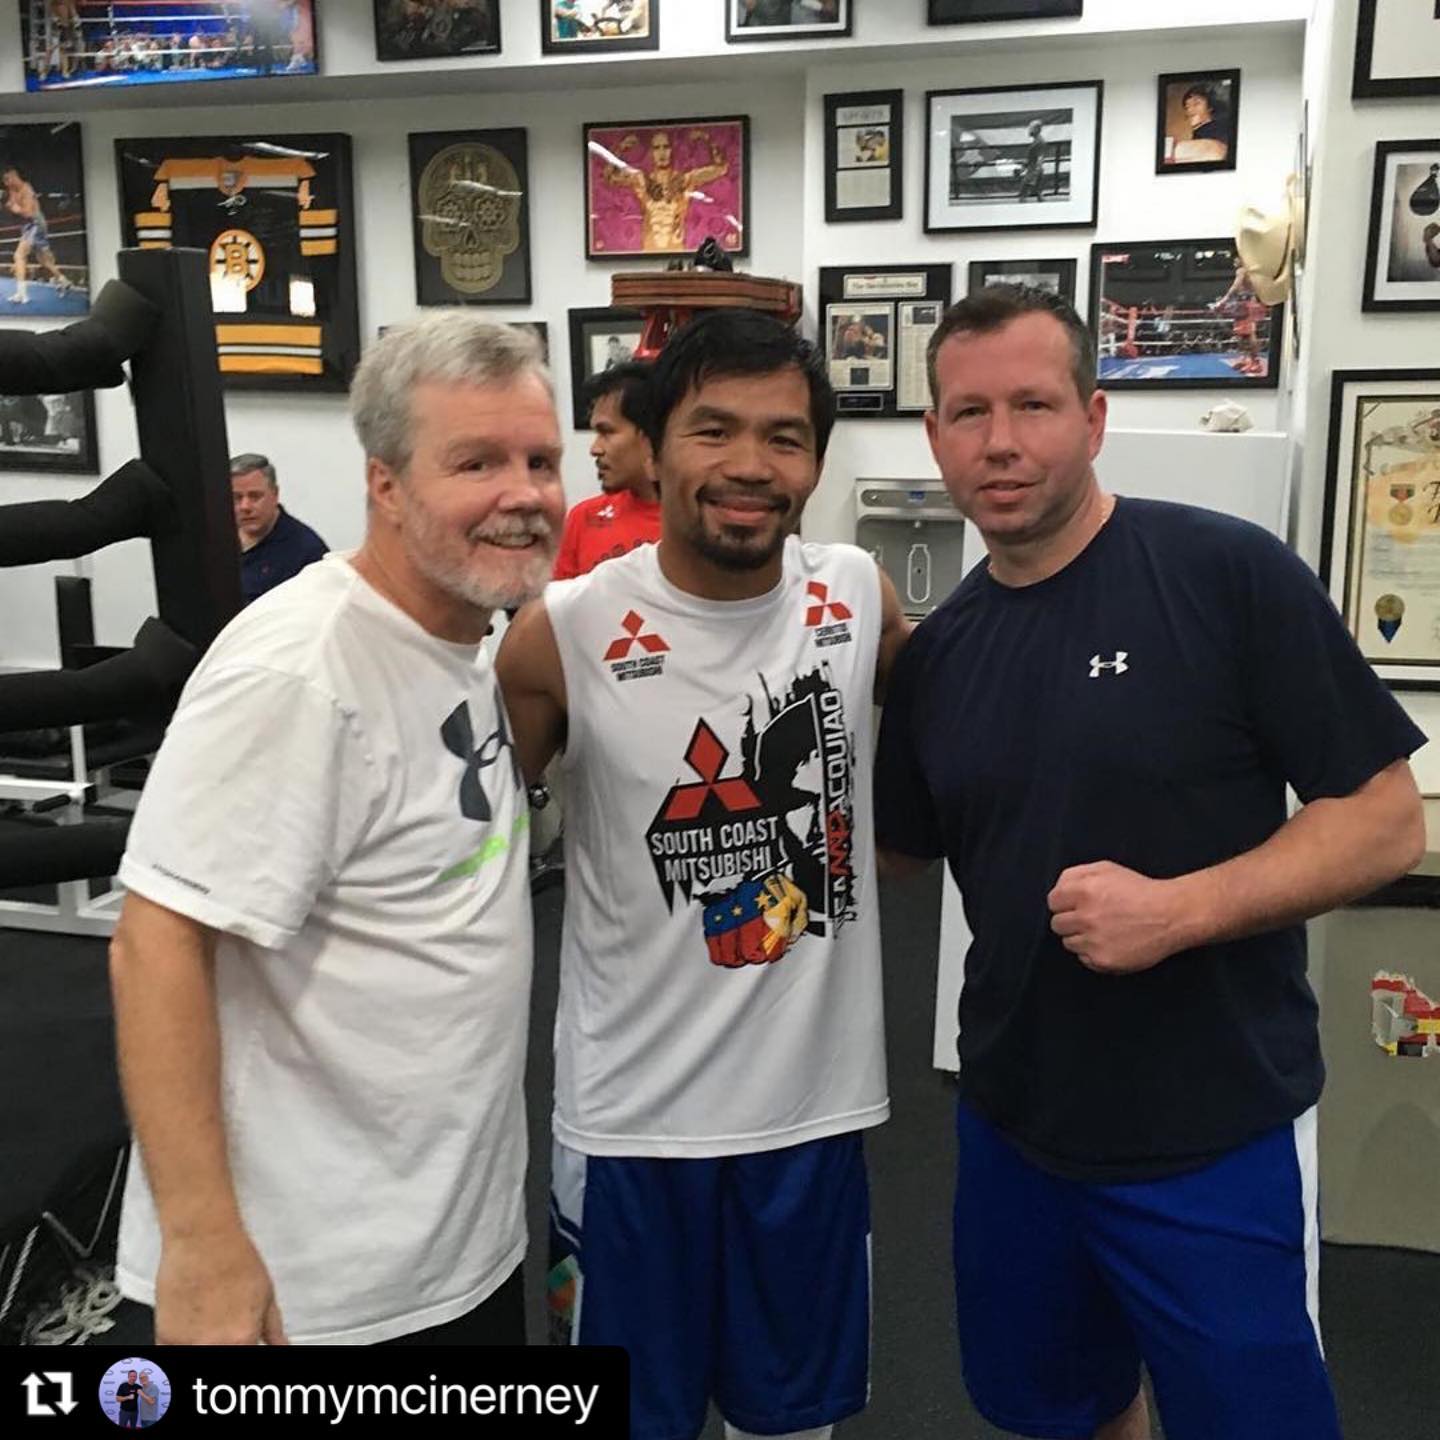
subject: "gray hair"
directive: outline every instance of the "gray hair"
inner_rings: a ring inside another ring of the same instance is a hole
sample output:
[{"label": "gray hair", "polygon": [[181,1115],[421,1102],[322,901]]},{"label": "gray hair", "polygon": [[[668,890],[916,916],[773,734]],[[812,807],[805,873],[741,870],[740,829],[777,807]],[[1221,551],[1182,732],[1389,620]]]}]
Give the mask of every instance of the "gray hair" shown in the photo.
[{"label": "gray hair", "polygon": [[354,428],[366,455],[401,473],[406,470],[413,456],[413,392],[423,382],[506,386],[533,373],[553,396],[554,388],[536,331],[487,320],[459,307],[436,310],[416,321],[390,328],[364,354],[351,383],[350,410]]},{"label": "gray hair", "polygon": [[238,476],[258,471],[264,474],[269,486],[273,490],[278,488],[276,469],[264,454],[247,452],[230,458],[230,475],[232,479]]}]

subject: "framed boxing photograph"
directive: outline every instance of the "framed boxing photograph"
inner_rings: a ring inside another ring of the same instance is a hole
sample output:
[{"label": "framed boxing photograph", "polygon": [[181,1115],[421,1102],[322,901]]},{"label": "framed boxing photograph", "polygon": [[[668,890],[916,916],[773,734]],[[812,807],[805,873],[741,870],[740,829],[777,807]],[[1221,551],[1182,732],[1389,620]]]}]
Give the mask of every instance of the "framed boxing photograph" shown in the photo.
[{"label": "framed boxing photograph", "polygon": [[81,126],[77,121],[44,124],[0,125],[0,317],[75,317],[87,313],[90,303],[88,261],[87,220],[84,195]]},{"label": "framed boxing photograph", "polygon": [[689,256],[706,240],[712,237],[723,251],[735,255],[749,254],[749,120],[744,115],[659,121],[586,124],[583,129],[587,258],[592,259]]},{"label": "framed boxing photograph", "polygon": [[500,0],[374,0],[376,56],[382,62],[495,54],[501,52]]},{"label": "framed boxing photograph", "polygon": [[898,264],[821,267],[817,292],[822,346],[837,399],[837,414],[844,418],[911,418],[929,408],[927,346],[952,298],[952,266],[948,264]]},{"label": "framed boxing photograph", "polygon": [[592,377],[631,359],[643,328],[643,317],[639,311],[618,307],[583,307],[568,311],[573,420],[575,430],[590,429],[588,409],[585,402],[585,387]]},{"label": "framed boxing photograph", "polygon": [[1103,82],[1090,80],[1027,88],[991,87],[926,93],[926,210],[924,228],[927,233],[1005,229],[1094,228],[1097,217]]},{"label": "framed boxing photograph", "polygon": [[1155,165],[1157,174],[1201,173],[1236,169],[1241,73],[1238,69],[1171,73],[1159,75]]},{"label": "framed boxing photograph", "polygon": [[1416,97],[1440,95],[1440,2],[1428,0],[1359,0],[1351,98]]},{"label": "framed boxing photograph", "polygon": [[986,22],[1079,17],[1083,12],[1083,0],[928,0],[927,23],[932,26]]},{"label": "framed boxing photograph", "polygon": [[1077,262],[1072,259],[973,261],[968,265],[968,294],[995,283],[1041,289],[1060,296],[1074,305],[1076,297]]},{"label": "framed boxing photograph", "polygon": [[483,131],[422,133],[409,135],[410,173],[417,301],[421,306],[465,304],[529,304],[531,300],[527,139],[524,128]]},{"label": "framed boxing photograph", "polygon": [[543,54],[596,54],[659,49],[661,0],[540,0],[541,45]]},{"label": "framed boxing photograph", "polygon": [[1096,243],[1091,250],[1089,321],[1098,345],[1097,374],[1104,389],[1276,389],[1284,336],[1284,305],[1267,306],[1256,297],[1232,237],[1212,239]]},{"label": "framed boxing photograph", "polygon": [[828,224],[903,218],[904,91],[888,90],[832,94],[824,96],[825,134],[825,217]]},{"label": "framed boxing photograph", "polygon": [[1337,370],[1332,377],[1329,437],[1319,573],[1353,637],[1380,677],[1394,689],[1440,690],[1440,465],[1440,369]]},{"label": "framed boxing photograph", "polygon": [[124,244],[142,248],[197,247],[208,254],[219,366],[223,383],[230,389],[345,390],[360,354],[350,141],[344,134],[247,135],[162,137],[115,140]]},{"label": "framed boxing photograph", "polygon": [[726,7],[726,42],[805,40],[849,37],[852,32],[852,7],[855,0],[724,0]]},{"label": "framed boxing photograph", "polygon": [[49,474],[97,475],[99,471],[96,415],[93,392],[85,391],[54,395],[0,396],[0,470]]},{"label": "framed boxing photograph", "polygon": [[1362,306],[1365,311],[1440,311],[1440,139],[1381,142],[1377,145],[1374,165],[1367,256]]}]

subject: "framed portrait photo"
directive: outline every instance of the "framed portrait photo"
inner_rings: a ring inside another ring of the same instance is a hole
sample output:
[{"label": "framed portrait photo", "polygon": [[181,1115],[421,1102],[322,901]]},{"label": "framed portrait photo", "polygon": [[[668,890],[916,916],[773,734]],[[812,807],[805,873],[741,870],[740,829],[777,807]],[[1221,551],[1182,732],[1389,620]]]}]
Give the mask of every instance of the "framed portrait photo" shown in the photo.
[{"label": "framed portrait photo", "polygon": [[487,131],[422,133],[409,136],[411,191],[417,302],[421,305],[483,304],[530,304],[531,296],[527,143],[524,128]]},{"label": "framed portrait photo", "polygon": [[825,95],[825,214],[827,223],[898,219],[903,217],[903,170],[904,92],[888,90]]},{"label": "framed portrait photo", "polygon": [[377,59],[381,62],[494,54],[501,51],[500,0],[374,0]]},{"label": "framed portrait photo", "polygon": [[1073,259],[1036,260],[971,261],[968,270],[968,294],[992,285],[1012,285],[1040,289],[1058,295],[1073,305],[1076,297],[1077,262]]},{"label": "framed portrait photo", "polygon": [[848,37],[852,32],[852,6],[855,0],[722,0],[726,7],[726,38],[729,43],[766,40],[775,41]]},{"label": "framed portrait photo", "polygon": [[95,475],[99,473],[96,416],[93,392],[85,391],[54,395],[0,396],[0,470],[57,474]]},{"label": "framed portrait photo", "polygon": [[1096,244],[1092,246],[1089,319],[1098,347],[1097,373],[1105,389],[1184,389],[1277,388],[1282,347],[1284,306],[1266,306],[1255,295],[1231,237],[1216,239]]},{"label": "framed portrait photo", "polygon": [[1440,309],[1440,139],[1380,142],[1376,147],[1363,304],[1365,311],[1423,311]]},{"label": "framed portrait photo", "polygon": [[115,140],[124,244],[144,248],[194,247],[208,254],[219,367],[226,388],[344,391],[360,354],[350,141],[344,134],[247,134],[243,136],[186,136]]},{"label": "framed portrait photo", "polygon": [[585,307],[568,311],[573,415],[574,427],[578,430],[590,429],[588,409],[585,400],[585,387],[592,377],[631,359],[641,336],[644,321],[640,311],[617,307]]},{"label": "framed portrait photo", "polygon": [[586,254],[590,259],[689,256],[709,237],[724,251],[737,255],[749,254],[749,124],[745,116],[675,120],[588,124],[583,127],[586,212]]},{"label": "framed portrait photo", "polygon": [[1097,215],[1103,82],[1069,82],[1026,89],[1002,87],[927,92],[925,232],[1095,227]]},{"label": "framed portrait photo", "polygon": [[0,316],[79,317],[90,309],[87,220],[84,196],[81,126],[74,121],[57,124],[0,125]]},{"label": "framed portrait photo", "polygon": [[1167,174],[1232,170],[1236,167],[1241,71],[1236,69],[1171,73],[1159,75],[1156,145],[1156,174]]},{"label": "framed portrait photo", "polygon": [[1083,0],[928,0],[927,20],[930,25],[942,25],[1017,20],[1079,17],[1083,12]]},{"label": "framed portrait photo", "polygon": [[1434,0],[1359,0],[1352,98],[1440,96],[1440,4]]},{"label": "framed portrait photo", "polygon": [[1440,369],[1336,370],[1332,379],[1329,443],[1319,573],[1363,654],[1392,688],[1440,690]]},{"label": "framed portrait photo", "polygon": [[590,54],[659,49],[660,25],[660,0],[540,0],[540,13],[542,52],[546,54],[582,53]]}]

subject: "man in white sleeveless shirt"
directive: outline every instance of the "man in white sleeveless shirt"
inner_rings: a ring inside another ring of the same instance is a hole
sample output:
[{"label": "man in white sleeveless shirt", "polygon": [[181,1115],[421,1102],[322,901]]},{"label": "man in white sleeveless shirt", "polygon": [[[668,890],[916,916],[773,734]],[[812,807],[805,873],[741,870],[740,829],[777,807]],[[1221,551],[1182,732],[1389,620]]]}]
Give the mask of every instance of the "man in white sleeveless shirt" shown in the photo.
[{"label": "man in white sleeveless shirt", "polygon": [[117,1271],[124,1295],[153,1309],[159,1343],[524,1343],[520,1263],[525,1246],[523,1072],[531,964],[525,794],[491,665],[481,647],[492,610],[535,596],[549,575],[563,511],[561,441],[549,379],[534,337],[451,310],[391,331],[368,350],[351,387],[352,418],[366,455],[367,536],[356,554],[333,553],[245,609],[218,638],[189,682],[141,799],[120,874],[130,891],[112,951],[121,1072],[139,1147],[125,1194]]},{"label": "man in white sleeveless shirt", "polygon": [[868,555],[853,546],[803,545],[795,532],[822,465],[835,407],[822,356],[784,325],[751,311],[708,313],[676,334],[655,365],[647,417],[662,505],[662,539],[577,579],[552,584],[510,627],[498,666],[525,771],[534,777],[561,746],[567,786],[566,901],[557,1028],[550,1301],[558,1339],[625,1346],[631,1355],[633,1440],[694,1440],[713,1397],[733,1434],[820,1435],[867,1403],[869,1330],[868,1201],[860,1132],[887,1117],[871,802],[871,706],[907,629],[892,587]]}]

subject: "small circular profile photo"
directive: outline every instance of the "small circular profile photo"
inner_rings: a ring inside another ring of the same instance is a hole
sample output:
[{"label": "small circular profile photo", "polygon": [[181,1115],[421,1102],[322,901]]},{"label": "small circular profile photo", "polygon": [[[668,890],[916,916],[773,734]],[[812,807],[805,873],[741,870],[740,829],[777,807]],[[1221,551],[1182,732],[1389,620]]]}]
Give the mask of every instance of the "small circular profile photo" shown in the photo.
[{"label": "small circular profile photo", "polygon": [[106,1370],[100,1382],[98,1396],[101,1408],[107,1418],[122,1429],[145,1429],[157,1423],[165,1414],[171,1403],[171,1383],[168,1376],[154,1361],[142,1356],[130,1356],[117,1361]]}]

